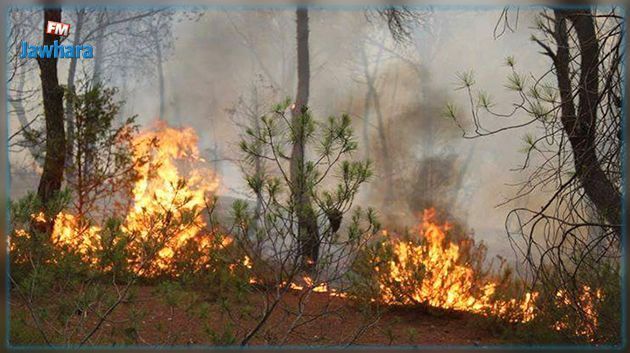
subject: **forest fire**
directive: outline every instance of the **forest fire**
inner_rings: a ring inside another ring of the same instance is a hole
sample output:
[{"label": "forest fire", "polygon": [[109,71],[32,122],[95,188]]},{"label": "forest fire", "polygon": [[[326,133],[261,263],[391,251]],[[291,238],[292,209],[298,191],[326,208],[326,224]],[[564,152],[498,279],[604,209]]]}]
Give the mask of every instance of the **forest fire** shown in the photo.
[{"label": "forest fire", "polygon": [[[149,157],[146,163],[135,163],[138,177],[133,186],[133,205],[124,218],[121,228],[126,237],[130,268],[141,276],[149,277],[162,272],[168,272],[177,251],[191,241],[195,242],[199,251],[229,244],[230,238],[217,239],[205,229],[206,225],[201,212],[207,206],[206,201],[218,188],[219,182],[215,174],[205,166],[205,161],[201,158],[197,144],[197,135],[192,128],[176,129],[158,121],[154,127],[137,135],[134,140],[133,158],[137,159]],[[51,237],[52,243],[59,248],[69,250],[79,254],[84,262],[94,264],[98,263],[97,251],[102,250],[101,228],[90,224],[87,220],[67,212],[61,212],[56,216]],[[37,222],[45,221],[44,213],[30,216]],[[16,230],[15,236],[29,236],[25,230]]]},{"label": "forest fire", "polygon": [[94,251],[99,250],[101,246],[100,227],[94,226],[87,224],[74,215],[62,212],[58,214],[55,220],[52,237],[53,244],[71,249],[79,253],[83,261],[93,264],[97,262],[97,258],[93,255]]},{"label": "forest fire", "polygon": [[[576,301],[580,308],[583,318],[575,329],[575,335],[584,336],[593,341],[596,335],[598,326],[599,325],[598,314],[595,308],[595,303],[603,298],[603,293],[601,289],[592,290],[590,286],[583,285]],[[561,289],[556,292],[556,305],[559,307],[571,307],[574,303],[567,291]],[[565,314],[564,317],[553,325],[553,328],[558,331],[566,330],[568,326],[567,322],[571,319]]]},{"label": "forest fire", "polygon": [[[138,163],[136,171],[139,177],[134,183],[132,193],[133,205],[125,216],[121,229],[130,239],[127,245],[129,251],[128,264],[135,273],[144,277],[151,277],[164,273],[175,276],[179,275],[173,267],[178,251],[191,243],[202,253],[227,246],[234,240],[230,236],[218,237],[208,231],[201,212],[207,205],[208,196],[215,192],[219,184],[216,175],[207,168],[199,154],[196,132],[189,128],[179,129],[170,127],[163,123],[157,123],[154,128],[144,131],[135,137],[134,158],[139,159],[149,155],[147,163]],[[438,224],[435,209],[426,209],[416,237],[406,240],[383,230],[391,252],[388,262],[377,259],[375,269],[379,282],[380,300],[387,305],[425,305],[436,308],[468,312],[497,317],[512,323],[524,323],[536,318],[538,292],[526,292],[521,299],[498,299],[496,293],[499,283],[490,279],[482,270],[473,265],[473,256],[465,241],[456,244],[448,238],[449,224]],[[55,246],[76,252],[85,263],[96,265],[98,260],[97,252],[103,250],[102,229],[79,217],[62,211],[56,216],[51,239]],[[577,336],[594,337],[598,324],[595,302],[603,297],[603,291],[584,286],[578,300],[588,319],[574,331]],[[346,292],[331,288],[329,284],[304,275],[294,282],[281,284],[295,291],[308,291],[343,298],[349,296]],[[555,298],[555,307],[571,306],[572,302],[565,291],[557,291]],[[560,332],[569,328],[564,321],[558,321],[551,327]],[[239,262],[250,271],[253,266],[253,260],[246,256]],[[45,222],[44,213],[30,215],[35,222]],[[17,229],[14,236],[29,237],[28,231]],[[260,284],[256,277],[249,277],[249,284]],[[147,243],[153,251],[153,256],[147,256]],[[145,263],[144,258],[152,259]]]},{"label": "forest fire", "polygon": [[[463,261],[465,253],[461,246],[447,240],[448,224],[440,225],[435,222],[435,209],[424,210],[423,220],[419,232],[420,241],[403,241],[384,231],[392,250],[392,259],[383,266],[375,268],[378,274],[381,299],[386,304],[412,305],[421,304],[437,308],[470,312],[488,316],[494,316],[512,323],[525,323],[534,319],[538,313],[537,303],[540,293],[534,291],[525,293],[522,299],[512,298],[508,300],[495,298],[499,283],[485,278],[467,261]],[[576,305],[580,306],[585,317],[574,330],[575,335],[585,337],[592,341],[598,326],[598,314],[595,308],[596,302],[602,299],[604,295],[601,289],[594,290],[585,285],[578,291],[580,296],[573,301],[565,290],[558,290],[555,295],[554,307],[560,309]],[[552,326],[556,331],[570,330],[569,318],[565,316],[562,320],[556,321]]]},{"label": "forest fire", "polygon": [[[150,239],[157,242],[158,254],[146,271],[152,272],[158,269],[164,270],[168,268],[177,249],[181,247],[188,241],[200,235],[206,225],[201,213],[206,206],[207,197],[216,191],[219,185],[216,175],[204,165],[205,161],[201,158],[197,144],[197,135],[192,128],[175,129],[162,122],[157,122],[155,128],[144,132],[136,137],[137,147],[133,154],[136,159],[146,155],[150,156],[150,162],[138,166],[137,171],[140,177],[133,188],[134,206],[125,219],[123,230],[137,238],[136,246]],[[212,240],[198,240],[198,245],[205,248],[212,245]],[[143,263],[134,264],[136,271],[142,271]],[[134,249],[138,256],[142,250],[139,246]]]},{"label": "forest fire", "polygon": [[383,266],[376,268],[379,278],[379,285],[383,302],[390,304],[412,305],[420,304],[438,308],[499,316],[511,322],[528,322],[534,317],[536,293],[527,293],[522,301],[514,299],[507,301],[495,300],[494,296],[498,283],[484,279],[468,261],[462,261],[463,250],[461,246],[447,240],[447,233],[450,228],[449,224],[440,225],[435,222],[435,209],[424,210],[423,219],[419,233],[420,242],[414,240],[404,241],[393,237],[386,230],[384,233],[392,247],[392,259]]}]

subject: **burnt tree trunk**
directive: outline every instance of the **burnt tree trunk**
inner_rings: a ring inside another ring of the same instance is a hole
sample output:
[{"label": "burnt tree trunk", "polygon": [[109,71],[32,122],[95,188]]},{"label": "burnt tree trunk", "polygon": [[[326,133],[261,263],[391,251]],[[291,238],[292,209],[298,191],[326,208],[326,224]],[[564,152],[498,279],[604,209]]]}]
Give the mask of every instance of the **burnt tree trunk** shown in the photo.
[{"label": "burnt tree trunk", "polygon": [[[66,142],[64,126],[63,90],[58,81],[57,58],[38,58],[42,88],[45,121],[46,139],[44,164],[37,194],[46,210],[49,201],[61,188],[63,177],[66,147]],[[58,36],[45,33],[47,21],[61,21],[61,9],[49,8],[44,10],[43,39],[43,45],[53,45],[54,40],[59,40]]]},{"label": "burnt tree trunk", "polygon": [[[596,141],[597,109],[599,101],[599,76],[598,72],[599,56],[599,44],[596,35],[594,19],[590,10],[576,9],[556,9],[554,12],[556,17],[555,38],[557,46],[557,52],[553,58],[556,69],[561,101],[561,122],[570,142],[572,148],[575,172],[587,196],[602,217],[613,226],[619,226],[621,222],[621,195],[619,191],[608,178],[599,161],[596,152]],[[569,35],[567,25],[567,20],[571,21],[578,40],[578,48],[580,55],[580,61],[579,84],[576,88],[578,100],[577,110],[574,100],[574,89],[571,84],[569,41]]]},{"label": "burnt tree trunk", "polygon": [[304,7],[299,7],[296,11],[297,45],[297,69],[298,77],[296,99],[291,111],[292,115],[292,127],[296,137],[293,145],[290,164],[291,180],[293,186],[292,195],[296,214],[298,221],[298,232],[299,254],[305,268],[310,268],[317,263],[319,252],[319,235],[316,216],[312,206],[305,174],[305,127],[303,121],[304,114],[308,114],[307,109],[310,84],[309,38],[308,10]]}]

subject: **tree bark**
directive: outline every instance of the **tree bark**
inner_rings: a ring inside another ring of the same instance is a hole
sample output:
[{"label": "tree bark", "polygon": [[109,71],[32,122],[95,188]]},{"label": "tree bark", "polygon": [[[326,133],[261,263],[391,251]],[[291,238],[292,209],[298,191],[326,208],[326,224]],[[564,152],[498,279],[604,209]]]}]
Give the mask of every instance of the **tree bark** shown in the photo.
[{"label": "tree bark", "polygon": [[[597,109],[599,101],[598,65],[599,61],[599,44],[596,36],[594,19],[590,10],[572,9],[554,9],[556,20],[555,36],[557,47],[557,52],[554,59],[561,99],[561,122],[570,142],[572,148],[575,172],[587,196],[602,217],[613,226],[619,226],[621,222],[621,195],[609,179],[603,170],[596,154],[596,141]],[[567,18],[572,24],[578,39],[578,48],[580,55],[580,61],[579,84],[576,88],[578,100],[577,113],[574,101],[574,92],[571,82],[569,64],[571,59],[569,49]]]},{"label": "tree bark", "polygon": [[298,221],[298,237],[300,256],[304,265],[307,269],[316,264],[319,253],[319,237],[316,217],[312,207],[308,188],[306,184],[305,167],[305,131],[302,117],[307,114],[310,84],[309,39],[309,27],[308,10],[304,7],[299,7],[296,11],[297,45],[297,68],[298,78],[296,99],[291,111],[293,130],[296,135],[292,150],[290,166],[293,189],[292,193]]},{"label": "tree bark", "polygon": [[[38,196],[46,210],[49,201],[61,188],[63,178],[66,144],[64,125],[63,96],[64,93],[62,88],[59,84],[57,72],[57,59],[53,57],[49,58],[39,58],[38,62],[40,70],[40,74],[44,109],[46,137],[46,147],[44,164],[42,174],[38,188]],[[44,10],[43,45],[53,45],[54,40],[60,40],[57,35],[46,34],[46,22],[51,21],[61,22],[61,9],[57,8],[49,8]]]}]

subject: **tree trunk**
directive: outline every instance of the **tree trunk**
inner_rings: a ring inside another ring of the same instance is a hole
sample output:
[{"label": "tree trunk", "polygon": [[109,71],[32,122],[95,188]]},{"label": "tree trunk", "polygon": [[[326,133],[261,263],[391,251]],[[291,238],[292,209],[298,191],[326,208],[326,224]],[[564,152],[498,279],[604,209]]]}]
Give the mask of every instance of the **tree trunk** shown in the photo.
[{"label": "tree trunk", "polygon": [[292,109],[292,124],[296,138],[293,145],[290,164],[291,174],[291,181],[293,185],[292,195],[298,220],[298,237],[300,256],[302,263],[307,269],[316,264],[319,253],[319,237],[316,217],[312,207],[309,192],[306,185],[305,168],[305,132],[302,116],[307,113],[310,83],[309,38],[308,10],[304,7],[299,7],[296,11],[297,45],[297,67],[298,79],[295,103]]},{"label": "tree trunk", "polygon": [[[555,37],[557,45],[557,52],[553,62],[556,68],[561,100],[561,121],[572,148],[575,172],[587,196],[596,208],[598,212],[609,223],[614,226],[619,226],[621,222],[621,194],[608,179],[599,162],[596,153],[596,137],[597,109],[599,100],[598,69],[599,44],[596,36],[594,20],[590,10],[568,9],[554,9],[556,20]],[[580,58],[579,86],[576,88],[579,104],[576,112],[569,68],[570,59],[567,19],[572,22],[578,39]]]},{"label": "tree trunk", "polygon": [[[42,88],[42,92],[44,109],[46,137],[46,152],[44,163],[43,170],[38,189],[38,196],[42,203],[45,209],[47,209],[48,203],[51,199],[61,188],[63,178],[66,144],[64,125],[63,96],[64,93],[62,88],[59,84],[57,73],[57,59],[53,57],[49,58],[38,58]],[[45,33],[46,23],[49,21],[61,22],[61,9],[55,8],[49,8],[44,10],[43,45],[53,45],[54,40],[59,40],[58,36]]]}]

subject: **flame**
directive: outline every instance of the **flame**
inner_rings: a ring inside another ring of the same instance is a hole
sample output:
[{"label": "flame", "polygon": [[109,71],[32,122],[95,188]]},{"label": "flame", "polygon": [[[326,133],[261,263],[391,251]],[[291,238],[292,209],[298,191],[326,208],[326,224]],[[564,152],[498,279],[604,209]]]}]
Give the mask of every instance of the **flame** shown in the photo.
[{"label": "flame", "polygon": [[422,304],[438,308],[485,314],[493,314],[504,317],[510,321],[527,322],[533,318],[534,304],[537,293],[527,293],[522,301],[514,299],[506,301],[493,299],[498,284],[491,281],[482,282],[471,265],[462,260],[462,250],[459,245],[445,239],[450,228],[449,224],[438,225],[435,221],[435,209],[428,209],[424,212],[418,240],[403,241],[395,238],[385,230],[384,234],[392,246],[393,259],[383,266],[376,266],[376,270],[379,275],[379,284],[381,299],[384,303],[409,305]]},{"label": "flame", "polygon": [[248,256],[245,256],[243,261],[243,265],[247,268],[252,270],[253,264],[251,260]]},{"label": "flame", "polygon": [[[338,290],[334,288],[331,288],[327,282],[320,282],[318,283],[309,276],[303,276],[300,280],[304,283],[303,285],[293,282],[289,283],[289,288],[293,290],[300,291],[305,291],[303,290],[311,291],[317,293],[321,293],[329,295],[329,296],[345,298],[347,297],[347,293]],[[287,285],[284,282],[283,285]]]},{"label": "flame", "polygon": [[[598,316],[595,307],[595,303],[603,298],[603,292],[599,289],[593,290],[588,285],[583,285],[576,300],[572,300],[567,292],[563,289],[557,290],[555,298],[557,307],[570,307],[576,305],[578,306],[578,310],[582,315],[582,319],[578,321],[577,326],[574,333],[579,336],[587,337],[591,342],[595,340],[598,324]],[[553,328],[558,331],[570,329],[568,323],[571,320],[567,314],[562,319],[555,322]]]},{"label": "flame", "polygon": [[291,284],[290,282],[290,288],[294,290],[300,291],[304,290],[304,286],[299,285],[292,282]]},{"label": "flame", "polygon": [[[149,163],[138,164],[136,170],[140,176],[133,189],[134,206],[125,219],[123,231],[136,237],[134,252],[140,255],[142,250],[140,245],[148,240],[158,240],[160,249],[149,267],[148,272],[168,269],[176,250],[200,233],[207,226],[198,210],[205,208],[208,195],[214,193],[218,187],[218,180],[214,173],[204,165],[197,146],[198,138],[193,128],[172,128],[163,123],[157,123],[156,128],[141,133],[134,140],[137,147],[133,153],[136,159],[149,155]],[[134,264],[136,271],[141,271],[142,262]],[[201,247],[206,247],[211,243],[207,240],[200,242]],[[192,213],[193,219],[187,222],[183,219]],[[157,147],[152,141],[157,141]]]},{"label": "flame", "polygon": [[[521,300],[514,298],[505,301],[494,297],[498,283],[488,280],[484,282],[477,278],[472,266],[461,261],[462,250],[459,245],[446,240],[446,234],[450,227],[448,224],[439,225],[434,221],[435,209],[425,210],[419,236],[423,241],[402,241],[394,238],[386,231],[382,232],[392,246],[393,259],[386,264],[384,269],[376,265],[375,270],[379,275],[380,299],[387,304],[426,304],[434,307],[478,313],[487,316],[491,315],[502,318],[513,323],[525,323],[534,319],[539,314],[535,303],[539,296],[538,292],[526,292]],[[556,308],[578,306],[584,317],[576,326],[574,333],[594,341],[598,324],[595,302],[603,298],[602,289],[594,290],[584,284],[577,294],[577,298],[570,298],[565,290],[556,291],[555,304]],[[569,329],[569,318],[567,314],[562,319],[555,322],[552,328],[559,331]],[[421,279],[418,279],[418,271],[422,272]],[[376,262],[381,262],[377,257]]]},{"label": "flame", "polygon": [[40,212],[36,214],[32,214],[30,215],[33,220],[37,222],[43,223],[47,221],[46,220],[44,212],[41,212],[40,210]]},{"label": "flame", "polygon": [[[470,265],[460,263],[460,246],[451,242],[445,242],[447,232],[449,228],[448,224],[441,226],[433,222],[435,211],[431,209],[425,211],[420,234],[426,241],[422,243],[416,243],[412,241],[405,242],[390,238],[393,248],[394,259],[388,262],[388,274],[391,278],[386,281],[381,281],[380,286],[384,302],[400,302],[404,304],[416,304],[421,303],[440,308],[479,312],[482,309],[489,307],[491,297],[494,293],[496,285],[492,283],[488,283],[479,288],[475,288],[474,271]],[[410,269],[421,269],[425,272],[420,283],[416,280],[417,272]],[[399,296],[398,291],[404,292],[404,296]],[[396,286],[390,285],[391,281],[395,282]]]},{"label": "flame", "polygon": [[67,247],[74,250],[80,254],[82,259],[86,262],[94,264],[97,262],[97,258],[92,256],[94,251],[101,250],[100,227],[86,224],[73,215],[62,212],[58,214],[55,220],[53,231],[51,237],[53,244],[64,247]]},{"label": "flame", "polygon": [[[128,245],[131,254],[130,265],[135,272],[144,276],[152,276],[171,268],[178,250],[191,241],[195,242],[198,250],[210,250],[229,246],[233,241],[232,237],[208,233],[200,210],[206,207],[207,197],[216,192],[219,185],[217,177],[205,164],[199,153],[197,135],[192,128],[173,128],[159,122],[154,128],[143,132],[134,139],[135,149],[132,155],[136,160],[148,156],[148,163],[138,163],[136,169],[139,177],[135,182],[132,193],[133,205],[124,220],[121,230],[133,240]],[[450,224],[435,223],[435,209],[427,209],[424,214],[417,240],[405,241],[396,238],[385,229],[382,233],[392,247],[392,260],[382,264],[377,258],[375,268],[379,280],[380,300],[387,304],[423,304],[435,307],[497,316],[512,322],[529,322],[537,316],[536,303],[539,292],[526,292],[522,299],[503,300],[495,298],[498,283],[480,278],[471,264],[463,261],[463,247],[446,239]],[[98,260],[94,253],[102,249],[100,234],[101,228],[63,211],[56,216],[51,237],[54,245],[76,251],[86,263],[96,264]],[[569,306],[577,302],[586,319],[578,325],[574,333],[594,339],[598,323],[595,302],[603,297],[603,291],[583,286],[577,298],[571,298],[563,289],[556,292],[556,307]],[[328,283],[316,281],[305,275],[300,283],[288,283],[290,289],[300,291],[307,290],[344,298],[348,294],[330,287]],[[145,264],[140,260],[146,252],[143,243],[156,243],[155,255],[151,263]],[[555,330],[568,330],[568,316],[552,325]],[[241,262],[245,268],[252,269],[254,262],[246,255]],[[12,236],[29,238],[30,234],[22,229],[16,229]],[[37,222],[46,222],[44,213],[30,215]],[[256,284],[261,281],[251,276],[248,283]]]},{"label": "flame", "polygon": [[[233,240],[229,237],[221,237],[218,245],[214,240],[218,237],[205,231],[206,224],[200,211],[206,207],[207,197],[215,192],[219,185],[218,178],[205,164],[197,147],[198,137],[192,128],[173,128],[159,122],[154,127],[139,134],[134,139],[133,157],[136,161],[143,159],[147,163],[136,163],[136,171],[139,176],[133,187],[133,207],[128,211],[121,229],[131,240],[128,245],[131,254],[130,263],[131,267],[136,273],[149,276],[168,270],[173,262],[176,251],[190,241],[195,241],[199,250],[229,246]],[[98,260],[93,253],[101,249],[100,228],[88,224],[78,217],[69,213],[61,212],[55,217],[51,240],[56,246],[77,252],[85,262],[95,264]],[[46,222],[46,216],[42,213],[30,215],[36,222]],[[145,243],[154,245],[155,254],[147,254]],[[25,230],[16,230],[15,236],[30,236]],[[145,258],[152,258],[151,262],[144,261]]]}]

